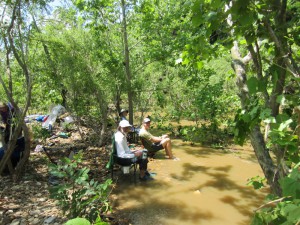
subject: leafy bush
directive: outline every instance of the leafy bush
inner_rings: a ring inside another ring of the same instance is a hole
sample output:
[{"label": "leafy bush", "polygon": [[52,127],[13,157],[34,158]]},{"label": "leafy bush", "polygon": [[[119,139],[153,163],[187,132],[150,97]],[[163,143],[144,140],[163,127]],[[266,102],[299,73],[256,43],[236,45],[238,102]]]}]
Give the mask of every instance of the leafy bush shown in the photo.
[{"label": "leafy bush", "polygon": [[56,186],[51,186],[49,189],[51,198],[58,200],[58,204],[61,208],[68,218],[85,217],[91,221],[95,221],[99,213],[105,212],[110,209],[108,201],[109,188],[112,182],[111,179],[106,180],[103,184],[100,184],[96,181],[90,180],[88,175],[89,169],[85,167],[81,167],[80,164],[82,161],[82,153],[81,150],[78,154],[74,155],[74,159],[65,158],[61,159],[61,162],[56,165],[51,163],[49,166],[50,173],[51,175],[60,179],[60,183]]},{"label": "leafy bush", "polygon": [[181,127],[178,130],[179,135],[183,140],[184,141],[199,142],[203,144],[209,144],[213,145],[211,147],[219,146],[218,147],[222,146],[227,146],[232,138],[230,133],[225,129],[223,130],[216,127],[215,124],[211,124],[207,125],[203,123],[200,127],[189,126]]},{"label": "leafy bush", "polygon": [[300,162],[294,168],[290,174],[286,177],[280,180],[280,185],[282,189],[283,198],[281,198],[274,196],[269,195],[269,202],[259,208],[259,211],[255,215],[253,219],[251,224],[254,225],[270,224],[275,225],[292,225],[300,223],[300,175],[299,170]]}]

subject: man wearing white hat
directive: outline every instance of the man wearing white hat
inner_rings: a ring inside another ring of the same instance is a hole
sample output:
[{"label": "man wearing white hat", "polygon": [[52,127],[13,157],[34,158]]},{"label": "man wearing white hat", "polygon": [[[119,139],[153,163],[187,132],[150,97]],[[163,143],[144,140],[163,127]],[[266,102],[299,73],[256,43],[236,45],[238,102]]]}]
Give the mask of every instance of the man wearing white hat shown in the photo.
[{"label": "man wearing white hat", "polygon": [[175,157],[174,158],[172,151],[172,147],[171,140],[168,135],[163,135],[159,137],[155,136],[154,136],[149,132],[151,120],[148,117],[144,119],[143,122],[142,126],[139,132],[139,136],[145,140],[147,145],[151,146],[151,149],[148,149],[148,151],[155,151],[153,152],[163,149],[165,149],[166,154],[169,159],[178,160],[180,159]]},{"label": "man wearing white hat", "polygon": [[132,158],[137,157],[137,163],[139,164],[140,174],[140,180],[143,181],[151,180],[153,179],[150,175],[150,174],[147,170],[148,159],[143,159],[142,156],[143,152],[144,151],[140,150],[131,151],[128,146],[126,137],[127,133],[131,131],[132,126],[127,120],[123,120],[119,122],[118,131],[114,134],[115,140],[115,144],[117,151],[117,153],[118,157],[123,158]]}]

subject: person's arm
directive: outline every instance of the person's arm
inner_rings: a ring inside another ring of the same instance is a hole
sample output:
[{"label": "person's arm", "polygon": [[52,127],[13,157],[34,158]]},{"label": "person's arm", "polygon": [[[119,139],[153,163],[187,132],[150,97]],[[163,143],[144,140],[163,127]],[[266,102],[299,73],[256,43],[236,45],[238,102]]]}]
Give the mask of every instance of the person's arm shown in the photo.
[{"label": "person's arm", "polygon": [[150,139],[150,141],[154,143],[160,142],[164,139],[161,137],[152,136]]}]

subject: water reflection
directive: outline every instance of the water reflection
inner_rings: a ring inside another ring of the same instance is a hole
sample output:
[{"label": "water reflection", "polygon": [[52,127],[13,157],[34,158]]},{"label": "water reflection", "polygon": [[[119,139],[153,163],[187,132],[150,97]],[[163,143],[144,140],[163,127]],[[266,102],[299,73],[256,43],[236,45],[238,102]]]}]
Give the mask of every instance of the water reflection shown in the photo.
[{"label": "water reflection", "polygon": [[147,183],[139,183],[135,184],[128,176],[121,176],[114,194],[115,202],[115,207],[125,217],[131,220],[124,223],[137,225],[158,224],[165,225],[182,224],[186,225],[207,224],[211,225],[216,224],[231,225],[236,224],[240,225],[249,224],[253,210],[261,205],[266,194],[261,191],[255,191],[250,187],[245,186],[248,178],[258,175],[263,175],[255,160],[249,161],[250,154],[244,153],[237,155],[231,153],[227,154],[223,151],[195,146],[189,146],[188,143],[184,143],[179,140],[175,140],[173,146],[175,155],[181,159],[181,161],[173,161],[165,159],[162,151],[156,160],[149,162],[149,167],[152,171],[156,172],[155,181]]}]

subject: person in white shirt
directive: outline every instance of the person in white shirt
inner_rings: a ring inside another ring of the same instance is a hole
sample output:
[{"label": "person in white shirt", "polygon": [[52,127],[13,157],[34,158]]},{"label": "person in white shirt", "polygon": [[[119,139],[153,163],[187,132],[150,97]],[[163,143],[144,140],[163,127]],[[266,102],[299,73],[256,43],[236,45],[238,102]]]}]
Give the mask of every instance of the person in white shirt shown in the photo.
[{"label": "person in white shirt", "polygon": [[132,125],[126,120],[122,120],[119,124],[117,132],[114,135],[115,141],[115,145],[117,152],[118,157],[123,158],[132,158],[133,163],[135,159],[138,164],[139,164],[140,174],[140,180],[143,181],[151,180],[153,179],[150,175],[150,174],[147,170],[148,159],[143,159],[142,155],[144,151],[140,150],[130,150],[127,143],[127,133],[131,131]]}]

